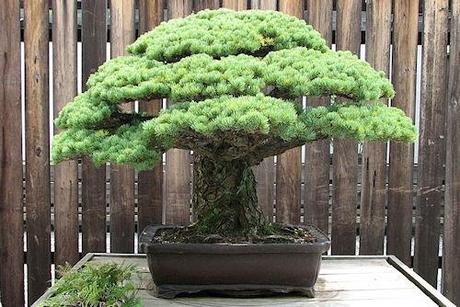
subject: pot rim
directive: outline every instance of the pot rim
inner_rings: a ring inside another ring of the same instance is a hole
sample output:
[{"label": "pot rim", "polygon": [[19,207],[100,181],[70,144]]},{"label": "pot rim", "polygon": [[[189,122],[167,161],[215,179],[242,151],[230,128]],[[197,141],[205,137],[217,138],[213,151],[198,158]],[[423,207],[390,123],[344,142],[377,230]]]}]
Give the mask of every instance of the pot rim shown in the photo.
[{"label": "pot rim", "polygon": [[150,225],[145,228],[139,239],[139,250],[145,253],[168,254],[222,254],[252,254],[256,253],[261,254],[309,254],[322,253],[328,250],[330,246],[330,240],[323,232],[316,227],[311,225],[304,226],[314,227],[317,232],[316,236],[319,241],[308,243],[152,243],[154,235],[159,229],[170,228],[178,228],[184,226],[162,225]]}]

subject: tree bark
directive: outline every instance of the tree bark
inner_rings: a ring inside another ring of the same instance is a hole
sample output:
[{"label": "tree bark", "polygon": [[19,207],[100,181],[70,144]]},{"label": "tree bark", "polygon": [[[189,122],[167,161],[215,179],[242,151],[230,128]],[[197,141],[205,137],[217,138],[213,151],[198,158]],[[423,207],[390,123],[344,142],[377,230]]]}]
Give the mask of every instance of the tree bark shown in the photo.
[{"label": "tree bark", "polygon": [[195,154],[193,172],[193,196],[192,198],[194,217],[197,220],[196,225],[200,232],[208,234],[216,234],[230,236],[254,236],[263,234],[267,232],[269,224],[258,204],[256,189],[256,181],[250,163],[243,160],[221,161],[197,154]]}]

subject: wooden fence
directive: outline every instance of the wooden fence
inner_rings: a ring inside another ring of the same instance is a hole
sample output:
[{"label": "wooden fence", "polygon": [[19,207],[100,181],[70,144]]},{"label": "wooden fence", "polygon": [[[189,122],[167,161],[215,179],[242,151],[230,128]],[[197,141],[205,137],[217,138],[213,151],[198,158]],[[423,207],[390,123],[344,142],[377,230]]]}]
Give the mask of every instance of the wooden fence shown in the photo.
[{"label": "wooden fence", "polygon": [[[137,175],[130,167],[118,166],[95,168],[88,160],[67,162],[51,167],[49,159],[51,120],[63,106],[75,96],[90,74],[107,59],[107,42],[110,42],[110,58],[125,54],[125,48],[138,35],[153,28],[165,19],[182,17],[198,10],[222,6],[239,10],[250,8],[278,10],[305,19],[323,34],[330,45],[358,53],[365,42],[365,57],[375,68],[385,71],[392,80],[397,93],[391,104],[402,109],[410,116],[419,118],[419,154],[414,157],[413,146],[399,143],[366,143],[360,151],[356,141],[334,141],[332,154],[330,142],[322,141],[300,148],[291,150],[275,158],[267,158],[257,169],[259,199],[267,216],[279,222],[316,224],[332,236],[331,254],[394,254],[436,287],[438,280],[438,268],[442,265],[442,291],[456,303],[460,303],[460,0],[360,0],[255,0],[251,1],[239,0],[111,0],[1,0],[0,5],[0,279],[2,306],[20,306],[34,301],[50,285],[54,264],[74,263],[87,252],[134,252],[137,232],[149,223],[188,223],[190,218],[190,153],[179,150],[168,151],[163,165]],[[158,113],[162,104],[141,101],[127,107]],[[420,92],[420,115],[416,111],[417,67],[421,67]],[[307,99],[307,105],[328,104],[327,99]],[[423,47],[422,59],[417,62],[417,48]]]}]

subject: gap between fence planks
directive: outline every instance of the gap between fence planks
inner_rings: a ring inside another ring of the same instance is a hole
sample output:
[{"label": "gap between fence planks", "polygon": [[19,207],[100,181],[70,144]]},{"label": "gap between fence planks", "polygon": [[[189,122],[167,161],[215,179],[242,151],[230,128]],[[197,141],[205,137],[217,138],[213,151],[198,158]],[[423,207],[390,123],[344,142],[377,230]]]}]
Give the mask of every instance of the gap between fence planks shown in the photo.
[{"label": "gap between fence planks", "polygon": [[[301,147],[297,147],[289,150],[277,156],[276,175],[276,223],[300,224],[301,191]],[[279,11],[296,17],[302,19],[304,11],[303,1],[297,0],[279,0]]]},{"label": "gap between fence planks", "polygon": [[[110,187],[110,240],[111,252],[134,252],[134,240],[135,226],[134,214],[135,210],[134,195],[134,170],[131,166],[111,164]],[[111,0],[111,59],[127,54],[126,47],[135,40],[135,0]],[[124,111],[130,113],[134,113],[134,102],[129,102],[122,106]]]},{"label": "gap between fence planks", "polygon": [[24,306],[24,276],[23,253],[23,210],[21,132],[22,121],[21,116],[21,81],[20,40],[20,25],[19,18],[20,10],[18,0],[2,0],[0,4],[0,23],[2,27],[0,34],[0,87],[0,264],[0,305],[7,307]]},{"label": "gap between fence planks", "polygon": [[460,268],[459,264],[460,250],[460,120],[460,23],[460,0],[452,0],[451,33],[451,40],[449,59],[449,76],[448,99],[447,124],[447,155],[446,168],[447,172],[446,177],[446,199],[444,217],[444,224],[443,277],[443,293],[451,300],[459,305],[460,303]]},{"label": "gap between fence planks", "polygon": [[[357,142],[348,140],[334,140],[333,145],[333,182],[334,188],[333,192],[332,213],[332,229],[331,238],[333,239],[331,248],[332,254],[340,255],[343,254],[355,254],[356,248],[356,220],[357,198],[357,173],[358,161]],[[336,38],[337,50],[349,50],[359,56],[361,39],[360,23],[361,13],[361,0],[337,0],[337,23]]]},{"label": "gap between fence planks", "polygon": [[[138,234],[140,235],[143,229],[150,224],[161,224],[163,212],[163,166],[162,161],[152,170],[138,172]],[[151,30],[159,24],[164,18],[163,14],[164,6],[164,1],[160,0],[139,0],[139,35]],[[153,115],[158,113],[161,109],[162,103],[161,99],[157,99],[150,101],[139,101],[139,112],[145,112]]]},{"label": "gap between fence planks", "polygon": [[[362,180],[360,212],[360,247],[359,251],[361,255],[383,254],[384,248],[385,222],[386,188],[386,143],[382,142],[364,142],[362,161]],[[391,21],[391,1],[377,1],[367,1],[366,54],[366,59],[377,71],[384,71],[386,76],[389,77]],[[381,103],[388,104],[387,99],[382,99]]]},{"label": "gap between fence planks", "polygon": [[[96,168],[92,162],[87,158],[82,159],[82,244],[83,254],[90,252],[106,252],[106,208],[107,204],[106,197],[106,166]],[[90,75],[95,72],[100,65],[106,61],[107,38],[106,17],[106,10],[107,4],[106,0],[84,0],[82,6],[82,91],[86,90],[86,82]]]},{"label": "gap between fence planks", "polygon": [[[395,255],[407,265],[411,266],[412,213],[413,203],[413,144],[407,144],[399,142],[390,142],[389,160],[387,226],[387,254]],[[400,108],[411,118],[415,117],[416,74],[419,0],[394,1],[392,69],[392,80],[396,94],[392,101],[392,106]]]},{"label": "gap between fence planks", "polygon": [[29,301],[35,301],[48,288],[51,277],[50,271],[51,267],[50,238],[51,227],[50,210],[49,144],[49,66],[48,59],[49,55],[48,36],[48,0],[37,0],[24,2],[25,28],[25,116],[26,144],[26,172],[25,176],[26,186],[26,214],[28,262],[28,295]]},{"label": "gap between fence planks", "polygon": [[[76,1],[64,1],[53,0],[53,86],[54,118],[56,118],[61,109],[74,98],[77,92],[77,15]],[[78,192],[77,161],[71,160],[62,162],[54,167],[54,201],[55,223],[55,262],[58,266],[67,263],[73,265],[79,260],[78,241]]]},{"label": "gap between fence planks", "polygon": [[437,281],[438,261],[441,205],[443,193],[442,188],[444,179],[446,119],[447,83],[444,78],[447,74],[447,44],[448,0],[425,0],[424,5],[425,12],[424,20],[421,97],[419,166],[417,195],[414,270],[432,285],[436,287]]},{"label": "gap between fence planks", "polygon": [[[307,224],[312,224],[318,227],[326,233],[328,233],[329,201],[329,183],[330,161],[330,140],[322,140],[310,144],[306,144],[305,150],[304,197],[304,222]],[[332,18],[333,0],[312,0],[307,2],[307,23],[311,24],[326,40],[329,47],[331,47],[332,39]],[[307,106],[313,106],[313,107],[330,104],[330,98],[322,98],[312,97],[307,99]]]}]

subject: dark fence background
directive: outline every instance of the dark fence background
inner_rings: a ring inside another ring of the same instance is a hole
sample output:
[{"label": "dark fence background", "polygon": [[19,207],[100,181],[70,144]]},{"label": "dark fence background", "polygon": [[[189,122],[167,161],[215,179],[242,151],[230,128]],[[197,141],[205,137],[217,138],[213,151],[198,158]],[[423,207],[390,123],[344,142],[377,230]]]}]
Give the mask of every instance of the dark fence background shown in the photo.
[{"label": "dark fence background", "polygon": [[[460,303],[460,0],[325,0],[268,0],[264,1],[212,0],[81,0],[1,0],[0,6],[0,264],[1,302],[6,306],[18,306],[35,301],[51,283],[55,265],[75,262],[88,252],[137,252],[136,235],[149,223],[170,223],[185,224],[190,221],[190,152],[174,149],[167,153],[163,164],[151,171],[136,173],[125,165],[96,168],[87,160],[66,162],[55,166],[49,164],[50,136],[55,132],[51,123],[58,111],[80,91],[89,75],[107,59],[124,54],[126,46],[140,34],[153,28],[164,20],[185,16],[202,9],[224,7],[240,10],[250,8],[278,10],[307,20],[336,48],[362,54],[375,68],[385,71],[394,84],[397,94],[391,103],[416,119],[420,127],[418,149],[414,154],[414,145],[394,143],[366,143],[362,147],[351,141],[319,142],[289,151],[275,158],[267,158],[257,169],[259,199],[268,217],[279,222],[316,224],[332,236],[331,254],[394,254],[455,302]],[[160,111],[163,101],[140,101],[128,106],[137,110]],[[328,104],[328,99],[310,98],[303,102],[308,105]],[[417,61],[417,51],[423,50]],[[442,280],[438,275],[442,266]]]}]

